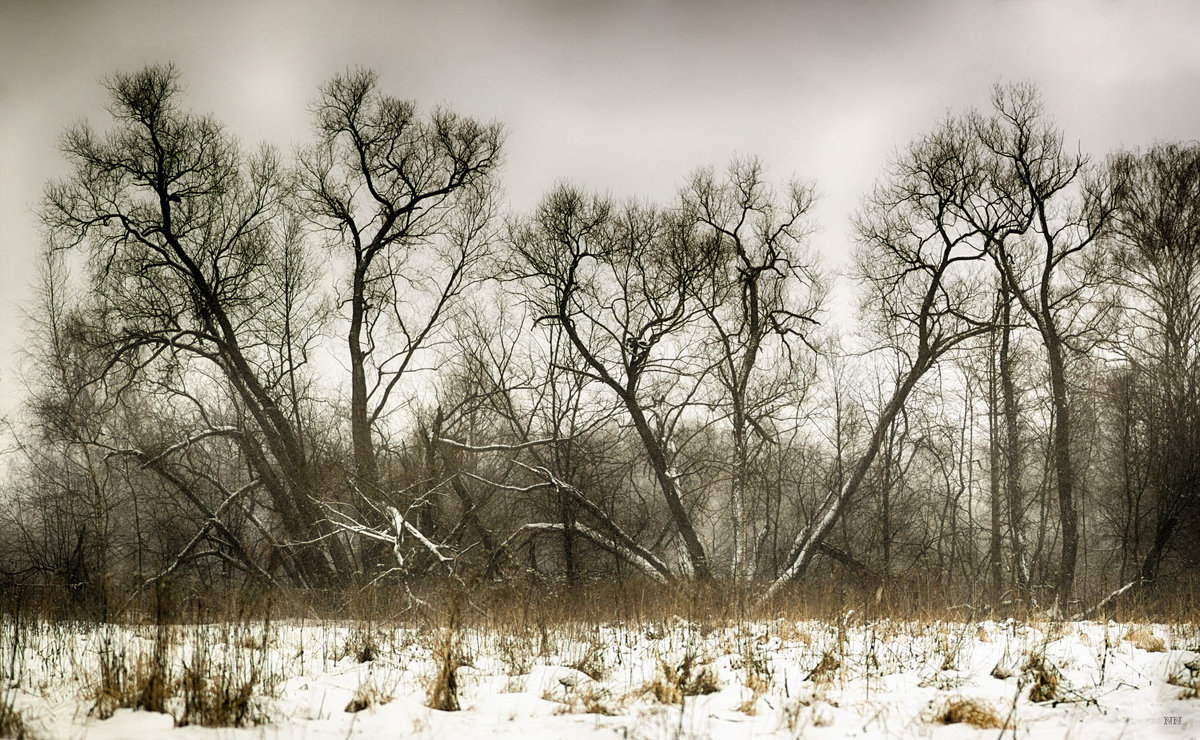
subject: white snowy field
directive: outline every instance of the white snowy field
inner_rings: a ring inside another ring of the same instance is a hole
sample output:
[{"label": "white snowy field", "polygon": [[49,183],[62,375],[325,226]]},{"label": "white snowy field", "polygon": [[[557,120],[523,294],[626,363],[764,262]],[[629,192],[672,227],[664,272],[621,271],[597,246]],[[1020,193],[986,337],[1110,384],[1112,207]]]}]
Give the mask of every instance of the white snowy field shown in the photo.
[{"label": "white snowy field", "polygon": [[[12,736],[35,738],[482,738],[883,738],[1180,738],[1200,737],[1199,625],[1171,624],[861,621],[852,614],[837,623],[768,621],[701,626],[680,620],[662,623],[420,629],[316,621],[246,622],[160,627],[5,621],[0,624],[0,672],[4,680],[0,725]],[[432,710],[430,700],[449,701],[451,677],[460,711]],[[240,723],[242,727],[204,727],[205,722]],[[131,708],[153,704],[162,712]]]}]

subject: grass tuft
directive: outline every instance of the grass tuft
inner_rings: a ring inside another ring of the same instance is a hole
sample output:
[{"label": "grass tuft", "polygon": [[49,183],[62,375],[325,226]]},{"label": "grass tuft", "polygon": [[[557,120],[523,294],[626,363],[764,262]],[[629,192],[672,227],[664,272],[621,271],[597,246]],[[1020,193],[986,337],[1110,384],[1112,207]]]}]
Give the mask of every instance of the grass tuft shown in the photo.
[{"label": "grass tuft", "polygon": [[433,709],[443,711],[457,711],[461,708],[458,697],[457,670],[463,663],[462,659],[461,638],[459,634],[460,620],[460,612],[456,601],[450,612],[447,625],[436,633],[432,656],[435,668],[433,675],[426,681],[426,705]]},{"label": "grass tuft", "polygon": [[1157,636],[1148,625],[1135,625],[1126,632],[1123,639],[1128,642],[1133,646],[1148,652],[1166,652],[1166,645],[1162,638]]},{"label": "grass tuft", "polygon": [[831,650],[828,650],[823,653],[821,658],[811,671],[807,674],[806,679],[815,683],[825,683],[832,682],[841,666],[841,662],[837,655]]},{"label": "grass tuft", "polygon": [[658,661],[658,670],[655,680],[645,687],[645,691],[653,696],[656,701],[665,704],[682,704],[684,697],[709,694],[714,693],[720,689],[720,683],[716,673],[707,663],[701,661],[696,654],[690,652],[676,665],[673,661],[660,657]]},{"label": "grass tuft", "polygon": [[371,676],[360,682],[351,699],[343,710],[348,713],[356,713],[372,707],[379,706],[389,703],[394,699],[394,694],[390,691],[383,689]]},{"label": "grass tuft", "polygon": [[367,663],[375,660],[382,653],[377,633],[368,626],[364,628],[357,626],[351,629],[341,649],[334,657],[339,660],[348,657],[352,658],[359,663]]},{"label": "grass tuft", "polygon": [[1060,683],[1061,676],[1057,668],[1046,660],[1045,655],[1038,653],[1030,653],[1023,668],[1023,676],[1031,683],[1028,696],[1031,702],[1038,703],[1058,701],[1062,700]]},{"label": "grass tuft", "polygon": [[963,697],[951,697],[935,704],[926,715],[926,722],[930,724],[967,724],[978,729],[1003,729],[1005,722],[990,703],[982,699]]},{"label": "grass tuft", "polygon": [[1192,660],[1184,663],[1180,670],[1171,672],[1168,677],[1168,683],[1183,688],[1178,697],[1181,701],[1200,698],[1200,658],[1193,658]]},{"label": "grass tuft", "polygon": [[14,706],[14,695],[10,692],[5,692],[0,697],[0,738],[8,738],[12,740],[38,740],[38,736],[33,731],[30,724],[21,712]]},{"label": "grass tuft", "polygon": [[169,642],[161,632],[156,638],[151,656],[140,654],[130,657],[123,646],[118,647],[111,633],[105,635],[99,655],[100,678],[90,689],[92,705],[90,714],[101,719],[109,719],[118,708],[129,708],[164,713],[168,712],[168,702],[174,695],[175,685],[170,673],[169,654]]}]

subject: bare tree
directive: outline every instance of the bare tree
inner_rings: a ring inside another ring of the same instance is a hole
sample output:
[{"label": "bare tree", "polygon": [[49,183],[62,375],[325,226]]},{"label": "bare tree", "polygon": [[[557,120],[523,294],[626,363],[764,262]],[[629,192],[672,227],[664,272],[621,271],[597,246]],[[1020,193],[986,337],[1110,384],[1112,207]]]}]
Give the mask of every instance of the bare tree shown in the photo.
[{"label": "bare tree", "polygon": [[354,69],[324,84],[315,108],[318,142],[300,158],[304,215],[326,233],[334,249],[352,259],[344,303],[348,313],[346,336],[351,382],[350,426],[356,475],[369,488],[379,484],[374,435],[401,380],[419,367],[419,353],[435,341],[463,292],[487,276],[479,272],[492,247],[493,175],[500,162],[502,128],[439,109],[424,120],[413,103],[382,94],[375,73]]},{"label": "bare tree", "polygon": [[954,214],[952,204],[971,195],[983,176],[980,150],[964,123],[950,119],[909,146],[870,195],[856,220],[859,241],[855,264],[864,293],[864,306],[875,334],[882,343],[900,353],[904,360],[894,379],[893,390],[874,421],[865,447],[858,455],[840,487],[830,491],[819,508],[795,537],[785,569],[767,591],[767,598],[802,573],[824,539],[860,489],[894,423],[917,384],[946,355],[967,340],[989,330],[990,313],[980,269],[986,243],[1008,228],[1003,222],[972,225]]},{"label": "bare tree", "polygon": [[[41,215],[59,249],[87,248],[97,347],[107,355],[100,382],[121,368],[135,378],[159,369],[163,381],[211,371],[214,391],[226,391],[245,421],[229,427],[204,411],[193,417],[202,425],[164,452],[146,449],[135,453],[188,496],[188,485],[167,470],[168,453],[185,451],[194,440],[223,436],[233,440],[253,471],[253,482],[268,491],[273,509],[295,549],[296,572],[307,582],[329,581],[335,571],[349,572],[349,561],[341,541],[322,529],[314,488],[321,480],[287,394],[296,386],[282,382],[298,365],[278,365],[280,332],[255,329],[271,313],[264,309],[279,297],[273,280],[284,246],[279,226],[288,184],[285,170],[269,148],[246,157],[216,121],[181,110],[179,76],[172,66],[155,67],[116,76],[108,83],[114,127],[103,134],[82,123],[66,133],[62,148],[72,168],[70,177],[47,188]],[[175,397],[203,408],[201,398],[180,387]]]},{"label": "bare tree", "polygon": [[[989,551],[993,597],[998,600],[1009,588],[1016,599],[1026,599],[1029,595],[1029,574],[1024,545],[1024,512],[1026,504],[1022,488],[1022,441],[1020,431],[1019,402],[1013,346],[1015,330],[1012,295],[1003,279],[999,279],[995,297],[994,325],[988,339],[986,379],[987,387],[990,532]],[[1006,559],[1009,563],[1009,578],[1004,575]],[[1006,557],[1005,542],[1009,546]]]},{"label": "bare tree", "polygon": [[[472,322],[469,332],[459,332],[460,362],[467,361],[469,382],[479,405],[496,422],[444,430],[460,436],[441,440],[443,447],[457,453],[467,453],[476,461],[492,460],[489,471],[477,468],[464,476],[498,493],[506,503],[506,512],[521,507],[526,518],[504,542],[504,548],[517,544],[519,535],[556,534],[562,545],[561,565],[570,584],[586,566],[593,573],[606,568],[583,554],[589,547],[611,552],[617,572],[627,563],[657,581],[672,581],[677,575],[640,540],[638,533],[663,526],[660,518],[630,504],[638,498],[628,490],[626,480],[642,458],[630,455],[619,424],[623,409],[605,388],[593,380],[560,324],[543,322],[543,331],[531,333],[519,326],[524,341],[508,332],[504,311]],[[534,541],[529,539],[530,567],[535,570]],[[511,553],[500,547],[496,555],[512,560]]]},{"label": "bare tree", "polygon": [[[1163,559],[1180,528],[1198,520],[1200,483],[1200,145],[1162,144],[1143,152],[1121,152],[1108,162],[1119,195],[1110,233],[1117,253],[1116,279],[1124,297],[1122,340],[1118,345],[1132,372],[1128,379],[1141,402],[1130,406],[1134,424],[1142,416],[1145,433],[1140,443],[1144,463],[1154,498],[1154,522],[1148,534],[1149,547],[1141,554],[1135,544],[1133,557],[1142,557],[1135,582],[1151,585],[1157,579]],[[1136,544],[1137,534],[1127,538]],[[1131,448],[1125,454],[1140,454]]]},{"label": "bare tree", "polygon": [[759,538],[747,516],[752,471],[765,446],[780,444],[774,429],[775,417],[789,401],[789,390],[812,379],[799,376],[804,370],[794,353],[812,348],[806,343],[824,294],[824,285],[802,243],[807,234],[806,217],[813,201],[813,187],[799,182],[791,182],[777,199],[757,160],[734,161],[721,181],[711,169],[694,173],[682,194],[683,214],[698,225],[703,239],[715,239],[720,246],[720,258],[712,263],[713,271],[695,286],[711,335],[707,343],[714,358],[714,378],[720,390],[714,404],[716,412],[727,420],[732,442],[731,508],[733,517],[733,554],[731,569],[736,580],[747,581],[754,575],[754,546]]},{"label": "bare tree", "polygon": [[1066,151],[1062,133],[1047,119],[1037,89],[1028,84],[995,87],[992,116],[972,116],[972,130],[990,156],[986,194],[955,203],[957,215],[980,226],[995,218],[996,211],[1006,212],[1022,238],[993,239],[987,245],[1007,289],[1039,334],[1046,351],[1054,416],[1054,466],[1062,540],[1058,582],[1058,605],[1073,599],[1079,539],[1068,368],[1069,342],[1083,330],[1081,319],[1089,308],[1088,289],[1095,287],[1098,271],[1086,262],[1113,209],[1107,183],[1089,168],[1087,157]]},{"label": "bare tree", "polygon": [[564,186],[551,191],[533,217],[521,221],[512,228],[513,272],[521,277],[538,320],[559,325],[584,367],[563,366],[569,372],[582,373],[607,390],[620,404],[640,442],[682,544],[688,566],[699,579],[712,578],[711,560],[696,531],[694,505],[686,501],[676,458],[678,449],[673,438],[680,411],[697,391],[707,369],[688,362],[688,341],[703,307],[694,298],[696,284],[710,271],[716,248],[715,240],[699,240],[691,223],[675,214],[635,205],[618,208],[608,201]]}]

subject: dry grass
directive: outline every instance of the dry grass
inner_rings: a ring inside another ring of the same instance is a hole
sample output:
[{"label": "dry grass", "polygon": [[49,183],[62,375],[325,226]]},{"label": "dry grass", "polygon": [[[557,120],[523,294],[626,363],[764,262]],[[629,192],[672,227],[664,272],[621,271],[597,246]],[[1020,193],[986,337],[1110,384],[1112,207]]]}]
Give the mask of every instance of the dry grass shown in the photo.
[{"label": "dry grass", "polygon": [[825,683],[832,682],[835,678],[839,669],[841,668],[841,661],[837,655],[832,650],[828,650],[823,653],[821,658],[811,671],[807,674],[806,679],[815,683]]},{"label": "dry grass", "polygon": [[206,648],[196,644],[193,648],[191,660],[185,663],[179,690],[183,700],[183,711],[175,717],[177,726],[198,725],[208,727],[246,727],[265,723],[269,719],[259,700],[259,691],[265,687],[260,667],[239,651],[226,651],[222,660],[217,661]]},{"label": "dry grass", "polygon": [[802,691],[792,700],[783,706],[782,717],[783,723],[789,731],[793,732],[797,738],[803,737],[803,731],[807,726],[822,727],[830,726],[834,720],[834,710],[839,704],[827,696],[826,687],[818,685],[806,691]]},{"label": "dry grass", "polygon": [[10,692],[5,691],[0,697],[0,738],[10,738],[14,740],[37,740],[37,736],[22,713],[14,707],[14,698]]},{"label": "dry grass", "polygon": [[953,697],[936,703],[927,713],[925,719],[929,724],[967,724],[978,729],[1002,729],[1006,724],[992,704],[982,699],[963,697]]},{"label": "dry grass", "polygon": [[1166,652],[1167,648],[1165,643],[1162,638],[1158,637],[1148,625],[1138,624],[1130,627],[1126,632],[1123,639],[1135,647],[1150,652]]},{"label": "dry grass", "polygon": [[1030,685],[1028,697],[1031,702],[1038,703],[1057,701],[1062,700],[1061,689],[1061,675],[1055,666],[1047,661],[1045,656],[1040,653],[1030,653],[1023,667],[1023,675]]},{"label": "dry grass", "polygon": [[[1003,645],[1007,655],[992,673],[999,679],[1017,675],[1031,702],[1052,702],[1075,696],[1035,641],[1073,628],[1038,622],[981,626],[978,612],[951,609],[949,600],[928,598],[924,604],[897,593],[863,604],[856,594],[809,586],[790,588],[767,606],[714,589],[676,590],[629,582],[622,584],[585,583],[568,590],[526,588],[518,584],[475,586],[469,591],[442,586],[414,589],[415,597],[377,587],[370,600],[329,592],[322,595],[277,593],[272,598],[274,614],[346,624],[347,613],[353,615],[352,627],[322,626],[323,643],[301,645],[318,663],[351,659],[365,663],[403,653],[398,642],[405,639],[420,662],[431,656],[433,666],[420,687],[430,708],[457,710],[466,647],[479,657],[482,671],[495,659],[494,673],[525,676],[538,664],[570,667],[597,681],[624,681],[627,663],[638,668],[618,690],[583,681],[557,698],[562,712],[612,714],[647,701],[679,707],[688,697],[716,692],[721,685],[711,661],[736,672],[720,674],[743,692],[729,704],[749,714],[761,710],[763,697],[792,724],[809,728],[833,720],[832,701],[796,702],[798,680],[788,690],[772,670],[772,661],[813,682],[804,687],[837,695],[835,688],[868,675],[890,675],[913,665],[952,674],[971,667],[978,640]],[[273,687],[270,671],[259,662],[270,644],[278,654],[280,646],[268,633],[209,626],[206,633],[221,649],[210,651],[185,644],[194,627],[173,627],[155,642],[148,625],[120,627],[153,639],[113,645],[92,677],[97,716],[107,716],[119,706],[173,713],[178,724],[252,725],[265,720]],[[987,726],[986,712],[969,699],[952,699],[931,708],[930,722]],[[364,681],[345,708],[351,713],[387,702],[392,693]],[[1142,650],[1165,649],[1166,645],[1150,628],[1130,626],[1123,639]],[[215,622],[246,625],[261,612],[251,603],[211,617]],[[1171,674],[1183,698],[1200,698],[1200,683],[1192,672]],[[1194,632],[1169,633],[1171,646],[1196,645]],[[872,637],[863,653],[855,642],[865,626]],[[1028,626],[1042,635],[1018,640],[1015,634]],[[658,671],[643,687],[642,668]],[[946,682],[937,686],[953,693],[966,690]],[[360,669],[370,676],[388,661]],[[105,628],[84,622],[84,628],[102,634]],[[776,636],[789,644],[777,652]],[[513,691],[529,682],[512,681]],[[646,647],[644,636],[659,642]],[[177,613],[171,619],[195,619]]]},{"label": "dry grass", "polygon": [[737,710],[751,716],[756,713],[759,699],[768,693],[774,681],[774,672],[768,656],[762,652],[756,649],[753,642],[747,641],[743,647],[741,658],[744,675],[743,685],[749,690],[750,695],[738,706]]},{"label": "dry grass", "polygon": [[1183,688],[1178,697],[1181,701],[1200,698],[1200,658],[1195,658],[1185,663],[1177,670],[1171,672],[1168,677],[1168,683]]},{"label": "dry grass", "polygon": [[173,714],[177,726],[242,727],[265,723],[268,718],[260,700],[273,695],[278,677],[271,675],[265,664],[264,637],[249,639],[244,625],[227,627],[214,633],[200,628],[193,635],[186,659],[179,657],[170,632],[160,625],[149,654],[140,652],[130,653],[110,635],[106,636],[99,658],[99,678],[91,687],[92,715],[107,720],[119,707]]},{"label": "dry grass", "polygon": [[[163,616],[170,623],[214,623],[233,619],[298,618],[324,621],[411,625],[437,623],[455,600],[469,603],[471,608],[463,610],[464,629],[504,626],[504,631],[523,635],[537,631],[548,638],[560,627],[602,623],[665,624],[682,617],[702,630],[745,622],[772,623],[781,639],[804,638],[805,622],[833,623],[852,609],[860,620],[889,619],[895,623],[912,622],[976,623],[979,619],[1037,621],[1036,607],[1011,601],[990,608],[972,605],[966,593],[948,593],[940,583],[930,580],[893,578],[882,592],[826,579],[788,584],[766,603],[757,598],[763,583],[742,591],[724,584],[689,584],[685,589],[673,588],[634,578],[619,580],[582,581],[575,584],[514,582],[452,585],[437,581],[316,591],[282,588],[265,591],[260,587],[194,588],[174,587],[179,593],[170,599]],[[1134,591],[1104,614],[1121,623],[1200,622],[1200,575],[1190,581],[1186,576],[1152,592]],[[50,588],[0,591],[0,602],[11,604],[39,619],[101,620],[102,615],[86,605],[63,607],[69,596]],[[155,621],[161,597],[148,589],[121,618],[125,621]],[[1112,589],[1110,585],[1097,584],[1087,589],[1081,603],[1093,603]]]},{"label": "dry grass", "polygon": [[1168,679],[1168,683],[1183,688],[1177,698],[1181,700],[1188,700],[1200,698],[1200,682],[1195,673],[1189,673],[1177,672],[1169,675]]},{"label": "dry grass", "polygon": [[108,719],[119,708],[130,708],[163,713],[168,712],[168,702],[176,693],[176,682],[171,675],[168,637],[160,631],[154,642],[151,656],[139,653],[129,657],[123,644],[119,645],[110,632],[105,635],[99,655],[99,676],[88,691],[92,705],[90,714],[101,719]]},{"label": "dry grass", "polygon": [[643,692],[662,704],[681,704],[685,697],[709,694],[718,691],[721,687],[716,673],[706,661],[702,661],[693,653],[689,652],[678,662],[662,657],[658,659],[658,670],[655,680],[644,687]]},{"label": "dry grass", "polygon": [[260,724],[266,721],[266,717],[258,711],[254,701],[255,675],[238,680],[228,673],[220,671],[211,672],[206,660],[200,659],[185,667],[181,688],[184,701],[184,710],[177,720],[177,726],[197,725],[209,727],[239,727]]},{"label": "dry grass", "polygon": [[433,709],[443,711],[458,711],[460,707],[458,695],[457,669],[464,665],[460,631],[461,623],[460,618],[461,614],[459,605],[456,601],[448,614],[447,624],[436,633],[432,655],[435,668],[434,673],[426,680],[426,705]]},{"label": "dry grass", "polygon": [[343,710],[348,713],[356,713],[376,706],[380,706],[391,702],[394,698],[394,692],[381,687],[372,674],[368,674],[366,678],[360,682],[351,699]]},{"label": "dry grass", "polygon": [[590,641],[580,656],[575,660],[569,663],[568,667],[579,671],[595,681],[602,681],[609,671],[605,661],[605,646],[597,641]]},{"label": "dry grass", "polygon": [[335,661],[349,656],[359,663],[366,663],[375,660],[381,653],[381,647],[378,635],[374,629],[369,626],[354,626],[348,633],[345,641],[338,652],[334,654]]},{"label": "dry grass", "polygon": [[554,712],[558,714],[591,714],[609,716],[614,716],[619,713],[621,706],[620,701],[615,701],[610,692],[602,687],[592,684],[588,684],[568,691],[564,699],[557,698],[548,692],[543,698],[553,701],[560,701],[562,705]]},{"label": "dry grass", "polygon": [[505,633],[498,636],[496,643],[497,656],[506,667],[508,675],[513,676],[528,674],[533,664],[533,649],[530,640],[526,637],[516,634]]}]

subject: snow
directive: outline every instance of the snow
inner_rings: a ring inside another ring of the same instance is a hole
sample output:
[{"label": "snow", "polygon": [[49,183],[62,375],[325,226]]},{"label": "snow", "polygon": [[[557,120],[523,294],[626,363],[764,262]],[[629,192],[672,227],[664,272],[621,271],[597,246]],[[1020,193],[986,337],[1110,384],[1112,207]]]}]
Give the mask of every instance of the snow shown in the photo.
[{"label": "snow", "polygon": [[[1200,628],[1191,624],[1164,624],[863,621],[849,616],[835,623],[778,621],[699,625],[680,620],[667,623],[468,628],[448,637],[442,630],[298,621],[157,627],[0,622],[0,658],[6,696],[34,738],[395,738],[641,738],[929,738],[949,740],[1000,736],[1000,729],[941,723],[936,717],[954,700],[966,699],[1015,728],[1015,737],[1130,738],[1188,738],[1200,736],[1200,699],[1194,698],[1200,679],[1185,663],[1197,660]],[[243,728],[176,726],[185,704],[179,687],[186,667],[204,664],[208,674],[254,680],[253,724]],[[95,698],[101,683],[101,655],[133,674],[152,663],[156,642],[163,646],[173,689],[164,713],[118,708],[103,720]],[[437,711],[426,706],[427,686],[451,643],[461,712]],[[1030,655],[1040,656],[1059,681],[1052,701],[1031,701]],[[367,709],[350,713],[346,707],[359,696],[373,697]],[[372,660],[359,663],[361,645],[373,647]]]}]

